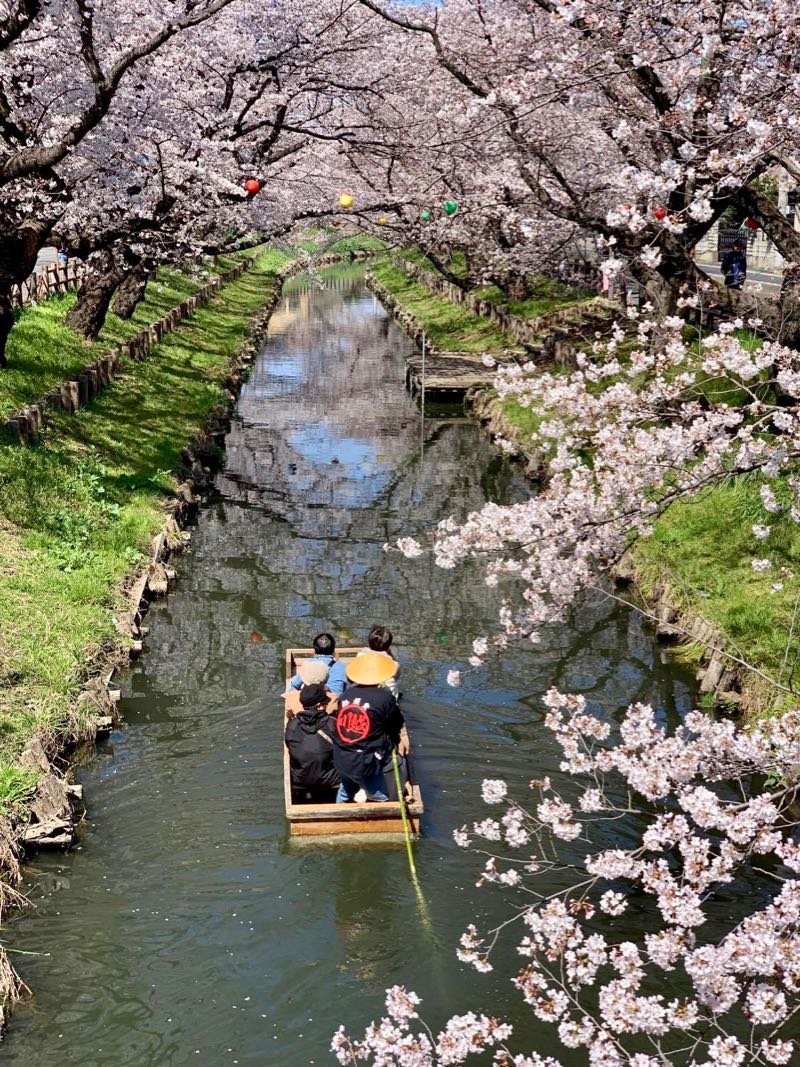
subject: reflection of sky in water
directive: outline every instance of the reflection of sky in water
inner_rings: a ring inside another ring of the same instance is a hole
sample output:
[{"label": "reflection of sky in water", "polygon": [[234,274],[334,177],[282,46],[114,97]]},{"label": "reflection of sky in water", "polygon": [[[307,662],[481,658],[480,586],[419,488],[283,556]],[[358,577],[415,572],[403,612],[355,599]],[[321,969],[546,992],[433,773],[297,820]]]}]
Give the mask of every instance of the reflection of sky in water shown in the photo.
[{"label": "reflection of sky in water", "polygon": [[283,358],[275,352],[270,362],[269,373],[267,377],[254,378],[244,387],[242,394],[246,393],[253,397],[258,397],[266,399],[284,395],[288,392],[287,385],[301,381],[303,363],[294,355],[287,355]]},{"label": "reflection of sky in water", "polygon": [[351,504],[359,502],[363,505],[380,497],[391,481],[392,471],[388,464],[377,461],[374,444],[349,437],[336,438],[335,433],[336,427],[327,422],[324,427],[315,427],[293,431],[287,435],[287,442],[297,455],[316,465],[330,465],[337,467],[335,497],[337,493]]}]

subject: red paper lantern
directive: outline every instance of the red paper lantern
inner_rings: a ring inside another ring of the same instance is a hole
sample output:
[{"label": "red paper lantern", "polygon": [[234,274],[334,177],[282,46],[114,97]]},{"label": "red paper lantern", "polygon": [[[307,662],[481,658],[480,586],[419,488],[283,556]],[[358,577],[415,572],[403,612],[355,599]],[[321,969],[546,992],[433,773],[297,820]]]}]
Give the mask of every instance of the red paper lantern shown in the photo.
[{"label": "red paper lantern", "polygon": [[748,229],[753,230],[757,230],[760,225],[758,221],[751,217],[745,220],[745,225]]},{"label": "red paper lantern", "polygon": [[660,206],[654,209],[653,214],[656,219],[660,221],[667,217],[668,213],[666,207]]},{"label": "red paper lantern", "polygon": [[244,188],[249,196],[253,196],[260,192],[262,184],[258,179],[250,178],[244,182]]}]

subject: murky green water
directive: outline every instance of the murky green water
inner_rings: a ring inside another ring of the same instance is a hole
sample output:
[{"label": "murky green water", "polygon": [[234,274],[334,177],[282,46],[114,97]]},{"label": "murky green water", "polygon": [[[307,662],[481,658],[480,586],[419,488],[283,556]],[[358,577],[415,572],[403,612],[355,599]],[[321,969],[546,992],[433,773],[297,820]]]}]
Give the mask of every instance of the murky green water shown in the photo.
[{"label": "murky green water", "polygon": [[[67,855],[41,856],[28,867],[28,890],[38,906],[6,931],[11,946],[47,955],[15,957],[36,995],[18,1013],[0,1056],[11,1065],[298,1065],[330,1063],[329,1038],[341,1021],[356,1030],[379,1013],[384,987],[402,981],[425,997],[426,1013],[435,1025],[456,1009],[508,1010],[530,1047],[555,1052],[552,1035],[521,1007],[502,966],[486,977],[458,965],[451,949],[469,920],[484,924],[507,915],[507,899],[474,885],[476,868],[451,842],[452,828],[487,813],[478,796],[482,777],[505,777],[523,789],[534,774],[558,775],[556,754],[541,724],[540,694],[552,684],[584,693],[610,716],[632,699],[651,699],[670,716],[687,706],[687,677],[663,664],[638,622],[605,606],[587,607],[541,648],[513,652],[504,662],[472,674],[463,690],[446,687],[446,669],[466,659],[472,637],[491,627],[496,605],[475,573],[439,571],[428,562],[383,554],[382,543],[483,503],[517,497],[528,489],[461,412],[430,409],[424,423],[401,383],[406,341],[365,289],[358,271],[338,271],[324,293],[294,281],[275,315],[268,343],[240,400],[217,493],[203,510],[175,590],[150,612],[147,654],[124,682],[123,727],[82,773],[91,815],[80,847]],[[280,727],[283,650],[325,627],[358,644],[375,621],[394,628],[427,811],[417,857],[435,937],[420,924],[402,847],[289,843],[283,815]]]}]

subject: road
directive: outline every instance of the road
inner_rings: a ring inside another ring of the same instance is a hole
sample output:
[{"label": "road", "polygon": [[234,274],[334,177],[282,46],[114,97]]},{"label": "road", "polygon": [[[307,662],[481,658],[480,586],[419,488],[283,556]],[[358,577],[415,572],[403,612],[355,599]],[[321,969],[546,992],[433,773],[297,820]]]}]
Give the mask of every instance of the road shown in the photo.
[{"label": "road", "polygon": [[35,268],[35,273],[40,273],[46,266],[57,263],[57,248],[48,246],[39,251]]},{"label": "road", "polygon": [[[780,290],[783,276],[779,273],[753,270],[748,270],[746,283],[743,291],[752,291],[758,284],[766,291],[776,292]],[[718,265],[699,263],[698,266],[705,272],[715,278],[722,278],[722,273]]]}]

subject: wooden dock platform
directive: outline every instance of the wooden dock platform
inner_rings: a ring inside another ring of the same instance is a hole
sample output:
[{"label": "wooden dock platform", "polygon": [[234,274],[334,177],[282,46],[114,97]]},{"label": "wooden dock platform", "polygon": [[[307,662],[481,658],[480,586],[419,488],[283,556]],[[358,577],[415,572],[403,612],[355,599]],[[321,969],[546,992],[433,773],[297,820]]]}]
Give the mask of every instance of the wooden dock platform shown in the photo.
[{"label": "wooden dock platform", "polygon": [[[481,354],[460,352],[448,353],[438,351],[434,354],[427,354],[425,361],[425,378],[424,385],[426,394],[442,393],[455,394],[465,394],[469,389],[491,386],[496,374],[496,367],[488,367],[483,363]],[[413,395],[422,391],[422,355],[418,351],[407,358],[405,375],[406,385]],[[498,358],[498,363],[515,362],[512,356]]]}]

